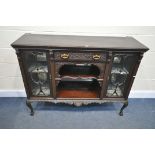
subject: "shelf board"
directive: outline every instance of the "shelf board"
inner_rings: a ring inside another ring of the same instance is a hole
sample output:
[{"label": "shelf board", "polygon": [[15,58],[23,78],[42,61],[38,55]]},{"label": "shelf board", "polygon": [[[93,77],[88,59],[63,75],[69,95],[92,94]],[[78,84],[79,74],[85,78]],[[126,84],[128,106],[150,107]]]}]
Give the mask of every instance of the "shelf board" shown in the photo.
[{"label": "shelf board", "polygon": [[99,98],[99,91],[95,90],[97,91],[87,90],[69,90],[67,89],[63,90],[65,89],[61,90],[61,89],[57,91],[57,98]]},{"label": "shelf board", "polygon": [[89,74],[90,75],[84,74],[66,74],[60,77],[79,77],[83,78],[81,77],[88,78],[98,78],[98,76],[96,76]]}]

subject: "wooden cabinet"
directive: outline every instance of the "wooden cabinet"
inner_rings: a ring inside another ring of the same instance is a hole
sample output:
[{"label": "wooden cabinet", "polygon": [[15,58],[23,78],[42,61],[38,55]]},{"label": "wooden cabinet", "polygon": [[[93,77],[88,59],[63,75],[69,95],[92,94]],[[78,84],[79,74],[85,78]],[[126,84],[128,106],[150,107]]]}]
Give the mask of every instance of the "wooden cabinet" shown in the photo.
[{"label": "wooden cabinet", "polygon": [[123,115],[123,110],[128,104],[128,96],[139,65],[144,53],[149,49],[132,37],[114,37],[80,36],[51,35],[25,34],[12,44],[12,47],[15,48],[19,62],[27,95],[27,105],[31,111],[32,116],[34,113],[31,103],[35,101],[41,101],[45,102],[73,104],[77,106],[85,105],[93,103],[118,102],[122,102],[123,106],[118,114]]}]

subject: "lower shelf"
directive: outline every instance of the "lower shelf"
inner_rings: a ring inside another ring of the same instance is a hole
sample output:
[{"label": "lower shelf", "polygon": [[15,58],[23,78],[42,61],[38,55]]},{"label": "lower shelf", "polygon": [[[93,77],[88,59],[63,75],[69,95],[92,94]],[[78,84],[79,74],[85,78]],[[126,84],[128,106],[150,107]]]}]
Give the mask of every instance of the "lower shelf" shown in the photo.
[{"label": "lower shelf", "polygon": [[57,93],[57,98],[99,98],[99,93],[96,91],[82,90],[59,90]]},{"label": "lower shelf", "polygon": [[93,79],[89,81],[60,81],[57,87],[57,98],[99,98],[100,94],[100,91],[101,89],[98,81],[94,79]]}]

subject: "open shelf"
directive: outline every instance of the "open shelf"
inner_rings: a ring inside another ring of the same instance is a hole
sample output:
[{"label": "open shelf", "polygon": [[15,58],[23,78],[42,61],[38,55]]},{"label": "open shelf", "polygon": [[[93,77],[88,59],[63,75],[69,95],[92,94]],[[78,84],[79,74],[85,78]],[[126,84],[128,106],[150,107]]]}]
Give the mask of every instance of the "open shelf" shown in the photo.
[{"label": "open shelf", "polygon": [[86,81],[60,81],[57,87],[57,98],[99,98],[100,94],[100,89],[101,89],[99,84],[97,80],[93,79],[92,80]]},{"label": "open shelf", "polygon": [[64,76],[78,77],[76,76],[84,77],[98,77],[100,73],[100,71],[98,67],[92,64],[66,64],[64,65],[60,68],[59,73],[61,77]]}]

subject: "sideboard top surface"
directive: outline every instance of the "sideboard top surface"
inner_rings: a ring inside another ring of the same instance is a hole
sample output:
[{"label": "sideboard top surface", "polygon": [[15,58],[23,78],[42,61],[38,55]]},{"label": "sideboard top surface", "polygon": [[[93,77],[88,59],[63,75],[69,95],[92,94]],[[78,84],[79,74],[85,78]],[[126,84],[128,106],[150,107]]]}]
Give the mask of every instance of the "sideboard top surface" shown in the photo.
[{"label": "sideboard top surface", "polygon": [[17,40],[11,44],[12,47],[17,48],[62,48],[82,48],[87,49],[91,48],[96,49],[103,49],[114,50],[119,51],[117,50],[136,51],[145,51],[149,50],[148,47],[147,47],[132,37],[122,37],[96,36],[88,36],[68,35],[50,35],[38,34],[34,34],[26,33]]}]

